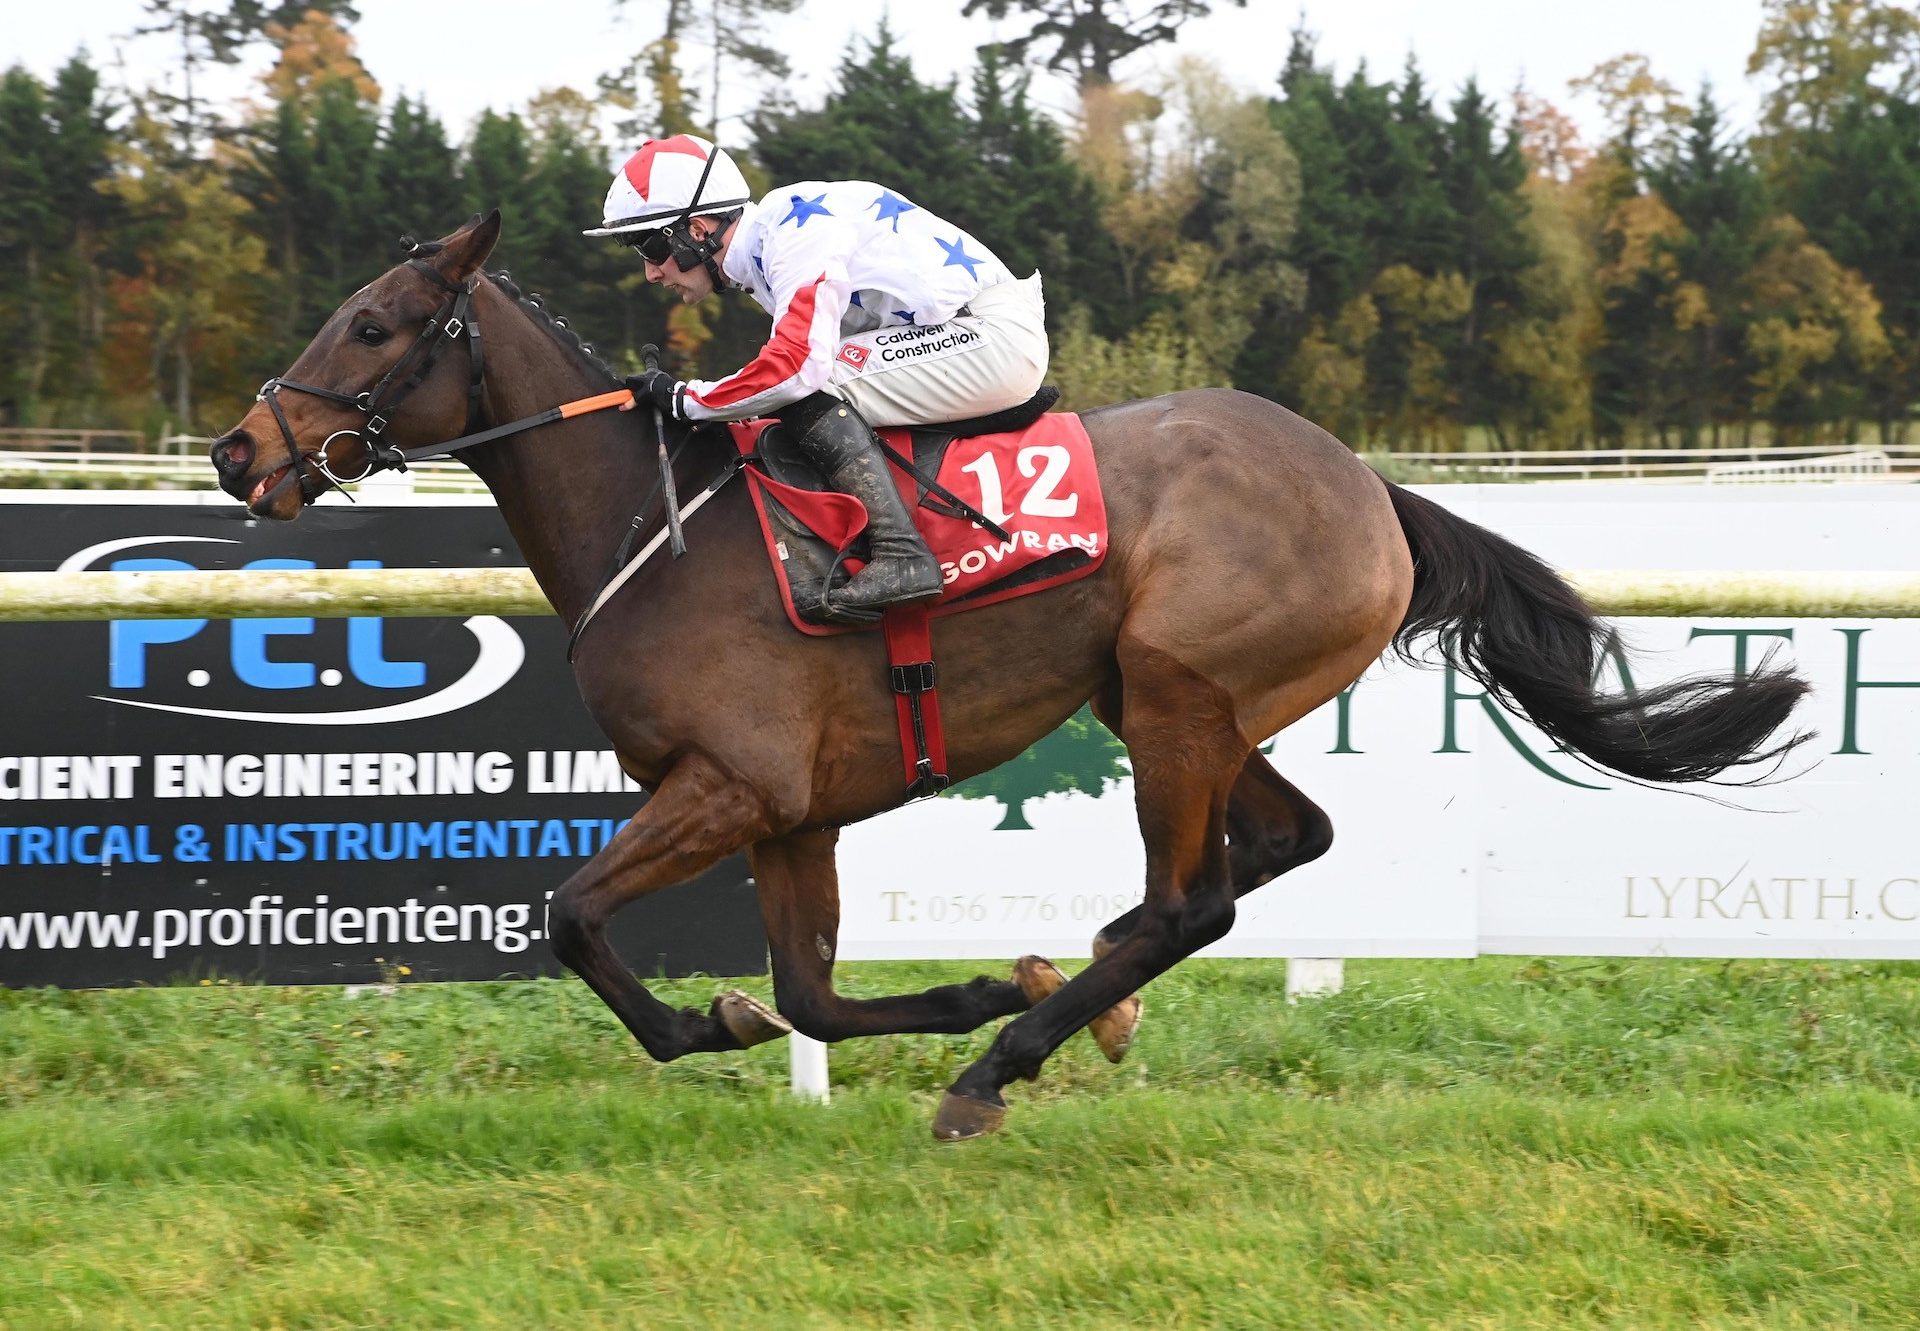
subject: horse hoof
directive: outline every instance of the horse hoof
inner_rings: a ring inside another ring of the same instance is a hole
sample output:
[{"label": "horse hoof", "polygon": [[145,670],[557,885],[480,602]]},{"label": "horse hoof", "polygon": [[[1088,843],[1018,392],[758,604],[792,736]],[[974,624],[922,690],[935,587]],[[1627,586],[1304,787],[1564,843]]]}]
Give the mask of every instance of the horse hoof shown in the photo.
[{"label": "horse hoof", "polygon": [[[1140,996],[1134,993],[1089,1022],[1088,1031],[1110,1063],[1118,1064],[1125,1058],[1140,1022],[1143,1006]],[[1016,962],[1012,978],[1031,1005],[1037,1004],[1062,986],[1067,978],[1058,968],[1044,958],[1028,955]],[[1094,947],[1098,953],[1105,951],[1096,938]]]},{"label": "horse hoof", "polygon": [[713,1003],[711,1011],[743,1049],[791,1034],[792,1027],[784,1018],[746,993],[736,990],[717,996]]},{"label": "horse hoof", "polygon": [[1066,975],[1047,959],[1034,955],[1025,955],[1015,963],[1011,978],[1026,999],[1030,1007],[1036,1005],[1056,991],[1068,981]]},{"label": "horse hoof", "polygon": [[1110,1008],[1091,1022],[1087,1029],[1109,1062],[1117,1065],[1124,1059],[1131,1045],[1140,1022],[1144,1004],[1137,993]]},{"label": "horse hoof", "polygon": [[931,1129],[936,1140],[948,1142],[967,1140],[997,1131],[1004,1121],[1007,1111],[1004,1104],[997,1105],[949,1091],[944,1096]]}]

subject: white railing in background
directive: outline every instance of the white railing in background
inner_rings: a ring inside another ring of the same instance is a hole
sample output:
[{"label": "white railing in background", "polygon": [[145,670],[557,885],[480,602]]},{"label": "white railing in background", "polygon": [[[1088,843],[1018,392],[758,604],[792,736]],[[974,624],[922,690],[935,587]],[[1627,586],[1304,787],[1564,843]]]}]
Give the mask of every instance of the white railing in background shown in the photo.
[{"label": "white railing in background", "polygon": [[138,431],[87,429],[65,429],[30,427],[0,427],[0,449],[11,450],[56,451],[88,453],[98,450],[121,452],[144,450],[145,437]]},{"label": "white railing in background", "polygon": [[[1553,481],[1641,480],[1650,481],[1707,480],[1714,483],[1833,482],[1920,480],[1920,444],[1879,447],[1751,447],[1453,452],[1404,451],[1362,452],[1366,457],[1417,466],[1431,472],[1434,481],[1466,481],[1496,478]],[[0,430],[0,488],[10,479],[69,480],[81,485],[123,484],[169,488],[211,488],[211,475],[206,459],[210,438],[177,434],[161,437],[150,450],[131,432]],[[484,487],[462,463],[449,459],[414,464],[412,486],[421,493],[483,493]]]},{"label": "white railing in background", "polygon": [[[160,442],[183,447],[183,452],[170,454],[113,452],[65,452],[0,449],[0,487],[26,479],[41,483],[52,481],[82,487],[130,486],[169,489],[212,489],[214,476],[207,458],[208,440],[176,435]],[[365,483],[413,493],[485,493],[484,484],[462,463],[449,459],[414,463],[406,473],[383,473]]]},{"label": "white railing in background", "polygon": [[[1740,481],[1820,482],[1920,480],[1920,445],[1893,445],[1882,448],[1834,447],[1736,447],[1677,449],[1621,449],[1473,452],[1395,451],[1363,454],[1428,469],[1435,481],[1489,479],[1580,481],[1627,480],[1649,481],[1718,480],[1717,471],[1737,473]],[[1764,469],[1748,476],[1748,468]]]},{"label": "white railing in background", "polygon": [[1872,482],[1888,480],[1893,474],[1893,461],[1884,449],[1869,449],[1832,456],[1776,460],[1708,463],[1704,477],[1709,484],[1759,484],[1818,481],[1847,482],[1851,481]]}]

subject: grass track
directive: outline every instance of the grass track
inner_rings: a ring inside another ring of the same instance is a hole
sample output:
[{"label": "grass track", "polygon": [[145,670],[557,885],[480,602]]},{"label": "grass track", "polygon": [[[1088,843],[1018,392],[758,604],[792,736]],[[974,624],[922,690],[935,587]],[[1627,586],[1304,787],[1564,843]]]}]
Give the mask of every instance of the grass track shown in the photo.
[{"label": "grass track", "polygon": [[[1352,963],[1347,993],[1288,1011],[1276,1002],[1281,970],[1272,963],[1196,963],[1153,986],[1136,1059],[1116,1072],[1079,1038],[1035,1087],[1014,1087],[1007,1131],[961,1148],[936,1146],[926,1131],[939,1088],[986,1038],[898,1037],[835,1050],[836,1101],[823,1109],[786,1100],[781,1047],[659,1068],[635,1053],[582,986],[567,983],[404,989],[391,1000],[241,988],[0,996],[0,1325],[11,1327],[681,1326],[1766,1327],[1914,1326],[1920,1302],[1919,966],[1884,964],[1482,961]],[[968,966],[847,966],[850,990],[873,993],[951,979]],[[712,983],[666,985],[677,1002],[704,1002]]]}]

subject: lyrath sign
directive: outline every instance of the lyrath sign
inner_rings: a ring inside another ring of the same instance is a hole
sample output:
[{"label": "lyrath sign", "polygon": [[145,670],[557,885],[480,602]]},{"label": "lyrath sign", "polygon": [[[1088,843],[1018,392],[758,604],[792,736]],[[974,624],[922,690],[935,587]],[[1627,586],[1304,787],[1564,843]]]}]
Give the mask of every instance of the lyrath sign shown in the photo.
[{"label": "lyrath sign", "polygon": [[[1291,956],[1470,955],[1477,952],[1874,957],[1920,957],[1920,847],[1911,807],[1920,783],[1920,619],[1621,620],[1622,645],[1599,663],[1605,685],[1620,690],[1689,673],[1749,670],[1771,650],[1794,662],[1815,685],[1797,725],[1816,733],[1764,785],[1650,790],[1585,765],[1452,671],[1380,663],[1342,695],[1264,746],[1276,767],[1332,815],[1336,840],[1327,856],[1242,899],[1236,927],[1214,954]],[[848,831],[842,841],[843,957],[998,956],[1025,948],[1061,956],[1084,955],[1094,928],[1139,900],[1144,867],[1122,747],[1085,715],[1017,761],[934,800]],[[1912,570],[1920,486],[1742,488],[1598,485],[1422,487],[1422,492],[1567,568]],[[946,846],[940,857],[911,857],[909,846]]]}]

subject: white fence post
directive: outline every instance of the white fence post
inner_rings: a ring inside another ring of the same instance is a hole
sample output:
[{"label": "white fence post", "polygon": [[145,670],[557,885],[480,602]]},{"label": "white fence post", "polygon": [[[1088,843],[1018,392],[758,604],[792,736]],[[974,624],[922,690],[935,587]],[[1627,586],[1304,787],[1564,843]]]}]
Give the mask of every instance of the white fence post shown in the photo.
[{"label": "white fence post", "polygon": [[1284,993],[1288,1002],[1297,1002],[1301,997],[1337,993],[1342,989],[1344,981],[1344,961],[1340,958],[1288,958]]},{"label": "white fence post", "polygon": [[788,1036],[791,1086],[794,1095],[803,1099],[825,1103],[830,1095],[827,1045],[795,1031]]}]

